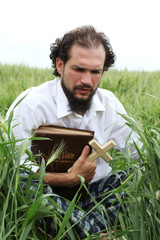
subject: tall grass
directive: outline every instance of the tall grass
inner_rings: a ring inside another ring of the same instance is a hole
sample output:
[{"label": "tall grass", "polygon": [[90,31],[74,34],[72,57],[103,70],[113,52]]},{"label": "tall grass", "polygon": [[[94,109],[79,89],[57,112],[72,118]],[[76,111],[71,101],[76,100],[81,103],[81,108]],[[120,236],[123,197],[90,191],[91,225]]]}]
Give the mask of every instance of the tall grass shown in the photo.
[{"label": "tall grass", "polygon": [[10,65],[6,64],[4,65],[0,64],[0,86],[1,90],[0,99],[0,112],[4,113],[4,115],[11,104],[20,93],[30,87],[39,85],[40,84],[46,81],[53,79],[52,72],[51,70],[47,69],[30,68],[24,65]]},{"label": "tall grass", "polygon": [[[127,148],[124,154],[114,150],[111,153],[115,160],[111,163],[114,171],[121,170],[126,170],[129,174],[128,178],[118,189],[114,189],[110,194],[115,194],[122,205],[123,212],[119,213],[115,225],[105,229],[111,239],[116,238],[121,240],[123,235],[127,239],[135,240],[139,239],[144,240],[159,240],[160,232],[160,123],[159,119],[160,115],[159,103],[160,77],[160,72],[149,73],[145,72],[130,72],[126,71],[122,72],[112,71],[105,74],[100,86],[113,91],[125,106],[131,116],[135,116],[137,122],[123,115],[127,123],[132,129],[138,133],[143,144],[142,149],[135,145],[139,154],[139,161],[135,162],[130,156],[130,152]],[[52,78],[51,70],[31,69],[24,66],[16,66],[0,65],[0,78],[4,91],[0,100],[2,116],[0,122],[0,239],[24,239],[55,239],[48,235],[45,230],[46,226],[42,219],[46,219],[46,217],[52,217],[58,227],[56,240],[67,238],[73,240],[79,238],[74,226],[71,226],[69,220],[72,212],[76,206],[75,199],[70,203],[68,210],[64,217],[60,216],[55,209],[55,204],[49,195],[42,194],[43,188],[44,164],[41,165],[41,175],[30,174],[26,181],[26,189],[22,188],[22,177],[21,172],[27,169],[25,164],[21,166],[19,164],[21,155],[26,152],[28,156],[28,160],[33,160],[32,154],[28,149],[28,140],[21,140],[18,145],[10,127],[11,115],[8,123],[5,123],[3,116],[10,104],[21,91],[33,85],[37,85]],[[86,239],[100,239],[100,233],[89,235],[86,233]],[[36,181],[37,189],[31,190],[32,181]],[[120,191],[124,191],[126,197],[122,200],[119,194]],[[94,206],[100,210],[101,201]],[[120,223],[121,229],[117,228],[118,220]],[[49,199],[52,203],[51,205],[47,204]],[[17,90],[15,87],[17,81]],[[9,89],[7,85],[11,85]],[[82,185],[84,184],[82,178]]]},{"label": "tall grass", "polygon": [[118,71],[114,70],[114,71],[105,72],[100,86],[103,88],[111,90],[114,94],[118,97],[129,114],[140,119],[148,120],[148,122],[155,124],[160,126],[160,110],[159,106],[160,96],[160,71],[150,72],[146,72],[122,71]]},{"label": "tall grass", "polygon": [[134,163],[131,168],[133,177],[132,181],[128,183],[130,184],[123,190],[126,192],[127,200],[123,207],[123,213],[119,215],[121,226],[123,231],[126,232],[127,239],[139,239],[143,240],[148,239],[153,239],[158,240],[160,235],[160,128],[154,126],[145,121],[143,125],[123,116],[127,120],[127,124],[135,131],[137,132],[140,138],[143,143],[143,149],[140,149],[135,145],[139,153],[140,161],[139,163]]},{"label": "tall grass", "polygon": [[[45,200],[45,197],[42,193],[43,184],[42,184],[44,173],[41,177],[36,174],[30,174],[26,183],[26,190],[23,189],[21,179],[21,172],[26,170],[25,165],[20,166],[20,159],[22,155],[26,152],[29,156],[30,159],[32,159],[32,154],[28,152],[28,141],[20,140],[18,147],[16,144],[17,141],[11,131],[10,124],[8,126],[4,121],[2,117],[0,120],[0,239],[6,240],[18,239],[16,240],[23,239],[44,239],[39,232],[36,227],[36,223],[39,216],[44,217],[51,215],[52,210]],[[30,186],[33,179],[38,183],[37,191],[30,191]]]}]

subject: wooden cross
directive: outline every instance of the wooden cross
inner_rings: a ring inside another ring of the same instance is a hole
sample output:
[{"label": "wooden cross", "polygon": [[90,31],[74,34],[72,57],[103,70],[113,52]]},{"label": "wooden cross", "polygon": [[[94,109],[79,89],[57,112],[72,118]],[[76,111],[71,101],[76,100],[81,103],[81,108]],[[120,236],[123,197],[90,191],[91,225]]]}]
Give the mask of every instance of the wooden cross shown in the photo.
[{"label": "wooden cross", "polygon": [[[95,151],[96,152],[92,152],[88,157],[87,155],[86,161],[92,162],[98,158],[98,157],[102,157],[107,163],[111,161],[112,159],[112,157],[106,152],[109,150],[115,146],[115,145],[114,141],[111,140],[102,146],[101,147],[95,139],[94,139],[90,141],[89,144]],[[68,168],[68,173],[72,172],[71,171],[71,167],[69,170]]]},{"label": "wooden cross", "polygon": [[88,161],[92,162],[99,157],[102,157],[107,163],[111,161],[112,159],[112,157],[106,152],[109,150],[115,146],[115,145],[114,141],[111,140],[102,146],[101,147],[95,139],[94,139],[90,141],[89,144],[95,151],[96,152],[92,152],[86,159]]}]

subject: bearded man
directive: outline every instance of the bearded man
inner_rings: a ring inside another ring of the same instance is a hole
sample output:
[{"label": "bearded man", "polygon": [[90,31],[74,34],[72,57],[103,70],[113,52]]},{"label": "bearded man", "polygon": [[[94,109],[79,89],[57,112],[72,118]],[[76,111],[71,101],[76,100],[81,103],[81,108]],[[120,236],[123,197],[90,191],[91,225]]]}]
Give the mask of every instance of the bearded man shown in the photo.
[{"label": "bearded man", "polygon": [[[33,130],[42,125],[54,124],[73,128],[90,130],[95,132],[94,138],[102,145],[111,139],[115,142],[116,148],[123,152],[125,151],[126,140],[132,130],[125,124],[124,119],[117,113],[126,114],[126,112],[122,105],[112,92],[105,89],[100,89],[99,85],[104,72],[108,70],[115,63],[115,55],[108,39],[104,33],[98,32],[91,26],[83,26],[66,33],[62,38],[58,38],[51,46],[51,52],[50,57],[56,78],[51,81],[45,82],[39,86],[27,90],[20,95],[14,102],[9,110],[8,114],[18,101],[25,96],[25,98],[18,104],[14,110],[14,125],[16,125],[13,129],[14,133],[17,138],[30,138]],[[45,183],[44,188],[44,193],[54,193],[54,187],[59,187],[64,186],[69,187],[73,187],[80,184],[80,180],[79,175],[84,177],[85,181],[88,185],[89,191],[95,200],[101,201],[104,196],[98,197],[119,186],[126,177],[126,173],[121,171],[116,174],[112,174],[112,168],[103,159],[99,158],[93,163],[85,161],[89,151],[89,147],[85,146],[80,157],[77,160],[69,173],[47,173],[44,178]],[[94,204],[91,198],[87,195],[86,201],[80,201],[76,204],[85,211],[75,208],[70,219],[71,224],[78,222],[75,226],[81,238],[84,238],[86,232],[90,234],[99,232],[105,229],[105,225],[109,224],[108,218],[95,209],[83,218],[86,212],[93,208]],[[111,196],[102,201],[110,220],[110,223],[114,223],[118,211],[120,206],[115,196]],[[70,203],[60,196],[54,195],[53,199],[64,211],[57,210],[62,216],[66,211]],[[138,155],[135,149],[130,145],[131,158],[137,159]],[[137,143],[137,136],[133,132],[128,143],[132,145],[133,141]],[[50,222],[50,233],[56,234],[53,218]],[[31,163],[33,171],[38,173],[38,167]],[[25,161],[26,156],[24,155],[21,162]]]}]

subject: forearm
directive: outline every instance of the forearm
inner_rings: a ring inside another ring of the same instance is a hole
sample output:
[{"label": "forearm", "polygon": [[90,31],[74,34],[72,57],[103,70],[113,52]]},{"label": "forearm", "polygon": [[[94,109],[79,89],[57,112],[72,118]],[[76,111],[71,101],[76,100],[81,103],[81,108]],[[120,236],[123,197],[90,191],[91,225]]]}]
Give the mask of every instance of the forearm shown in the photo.
[{"label": "forearm", "polygon": [[80,182],[80,178],[79,178],[77,174],[77,176],[72,174],[64,173],[58,173],[46,172],[46,174],[44,178],[44,181],[48,184],[53,187],[53,186],[57,187],[59,186],[72,187],[79,184]]}]

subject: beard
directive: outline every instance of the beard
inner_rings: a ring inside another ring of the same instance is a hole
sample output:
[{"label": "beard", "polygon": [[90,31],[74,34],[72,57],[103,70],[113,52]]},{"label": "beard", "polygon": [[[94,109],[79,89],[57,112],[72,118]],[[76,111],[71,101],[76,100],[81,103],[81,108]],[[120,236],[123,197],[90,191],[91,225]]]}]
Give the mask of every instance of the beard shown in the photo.
[{"label": "beard", "polygon": [[[73,91],[69,90],[66,86],[63,79],[62,78],[61,84],[64,92],[68,100],[70,108],[71,111],[76,112],[80,112],[84,114],[87,110],[89,110],[90,107],[92,102],[92,99],[95,93],[97,88],[94,91],[93,88],[91,86],[84,84],[76,86],[73,90]],[[78,98],[74,95],[74,90],[80,88],[84,88],[82,87],[90,89],[91,93],[87,99],[80,99]]]}]

